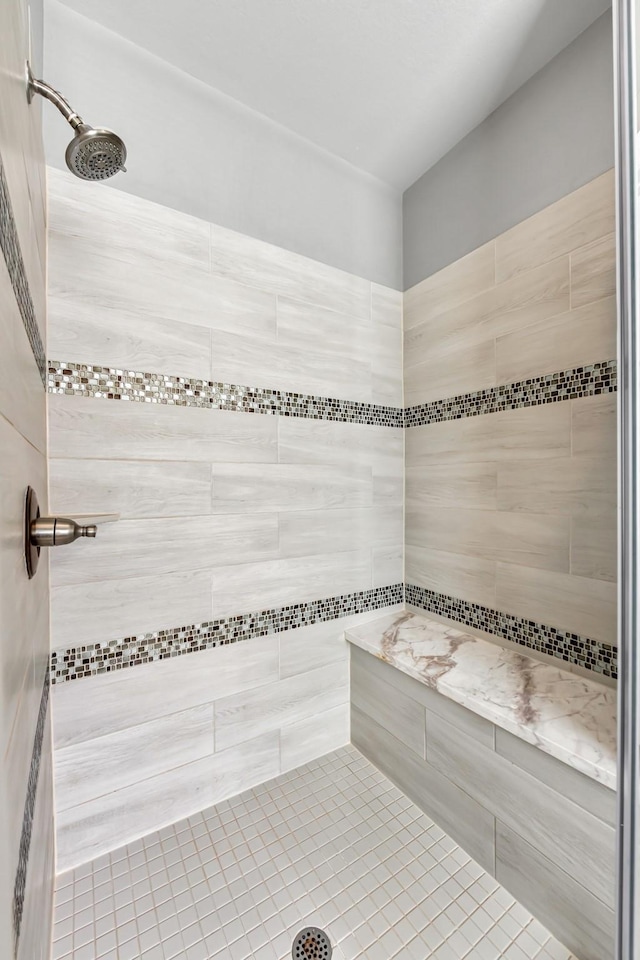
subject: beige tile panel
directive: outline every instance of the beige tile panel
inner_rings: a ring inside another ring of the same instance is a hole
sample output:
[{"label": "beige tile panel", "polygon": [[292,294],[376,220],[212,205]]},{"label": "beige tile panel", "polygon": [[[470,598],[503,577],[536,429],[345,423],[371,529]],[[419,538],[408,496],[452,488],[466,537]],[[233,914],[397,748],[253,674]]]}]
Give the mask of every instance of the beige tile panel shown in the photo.
[{"label": "beige tile panel", "polygon": [[470,347],[521,329],[531,324],[567,311],[570,307],[569,272],[569,257],[565,256],[550,263],[546,263],[506,282],[479,293],[455,308],[443,312],[406,331],[404,351],[405,363],[410,364],[432,359],[436,355],[445,355],[455,348]]},{"label": "beige tile panel", "polygon": [[277,422],[279,459],[280,463],[327,464],[370,466],[374,477],[402,478],[403,474],[404,458],[404,431],[396,428],[331,421],[321,421],[302,418],[270,417]]},{"label": "beige tile panel", "polygon": [[215,739],[216,751],[223,750],[289,724],[311,718],[324,710],[344,705],[349,701],[349,666],[345,660],[238,694],[215,701]]},{"label": "beige tile panel", "polygon": [[194,570],[161,576],[149,575],[140,577],[90,582],[79,589],[76,584],[57,587],[52,590],[52,645],[54,649],[116,639],[180,625],[202,622],[212,618],[211,591],[211,572]]},{"label": "beige tile panel", "polygon": [[617,404],[616,394],[603,394],[597,396],[587,397],[571,401],[572,415],[572,451],[574,456],[612,459],[616,457],[617,447],[617,422],[616,418]]},{"label": "beige tile panel", "polygon": [[[212,573],[213,617],[249,612],[353,592],[370,588],[372,584],[371,550],[336,553],[252,563],[243,563],[218,568]],[[177,624],[183,620],[171,621]]]},{"label": "beige tile panel", "polygon": [[78,542],[74,551],[60,551],[51,558],[51,574],[53,586],[145,576],[152,572],[157,575],[212,569],[226,564],[270,559],[278,556],[278,519],[276,515],[261,514],[257,516],[241,515],[161,518],[126,520],[100,525],[96,539]]},{"label": "beige tile panel", "polygon": [[587,516],[583,515],[572,518],[571,533],[571,573],[577,576],[590,577],[600,580],[616,581],[617,569],[617,514],[615,510],[596,516]]},{"label": "beige tile panel", "polygon": [[494,463],[459,463],[453,469],[447,464],[424,465],[407,468],[405,493],[407,509],[419,510],[423,506],[436,506],[449,507],[456,506],[480,509],[495,509],[497,505],[497,487],[498,465]]},{"label": "beige tile panel", "polygon": [[406,433],[406,459],[409,469],[424,465],[521,460],[535,461],[568,456],[570,452],[570,431],[571,415],[570,402],[564,402],[442,422],[408,429]]},{"label": "beige tile panel", "polygon": [[334,464],[305,464],[289,463],[271,464],[266,470],[263,465],[242,463],[234,464],[216,463],[211,466],[212,482],[212,512],[217,514],[228,513],[267,513],[278,511],[368,507],[374,503],[374,487],[371,467],[366,465]]},{"label": "beige tile panel", "polygon": [[[88,248],[84,241],[51,230],[49,237],[49,293],[56,304],[57,315],[64,317],[65,313],[80,321],[97,310],[105,318],[116,312],[135,329],[137,323],[154,321],[183,322],[207,328],[236,332],[241,331],[259,339],[274,340],[276,333],[276,303],[274,295],[218,276],[213,276],[190,264],[173,261],[161,264],[138,257],[121,260],[111,258],[100,240],[99,247]],[[171,369],[151,372],[172,373]],[[98,363],[100,358],[86,358]]]},{"label": "beige tile panel", "polygon": [[571,300],[573,308],[608,297],[614,297],[616,292],[616,258],[615,235],[611,234],[573,252],[571,256]]},{"label": "beige tile panel", "polygon": [[518,616],[524,617],[608,643],[615,644],[617,635],[616,614],[616,588],[615,583],[504,563],[499,563],[497,569],[496,594],[496,605],[499,610]]},{"label": "beige tile panel", "polygon": [[570,525],[567,517],[538,514],[513,513],[452,508],[423,508],[419,512],[408,510],[406,518],[406,540],[408,544],[490,560],[569,573]]},{"label": "beige tile panel", "polygon": [[207,222],[164,206],[116,189],[96,191],[92,183],[81,181],[68,172],[47,167],[47,181],[49,200],[49,226],[52,231],[65,234],[88,246],[100,241],[100,249],[105,251],[110,258],[131,261],[159,261],[161,265],[181,263],[199,267],[203,271],[209,271],[209,226]]},{"label": "beige tile panel", "polygon": [[616,306],[615,297],[610,297],[574,309],[557,317],[545,320],[496,340],[496,383],[507,383],[568,369],[616,357]]},{"label": "beige tile panel", "polygon": [[447,353],[446,358],[438,355],[413,365],[408,357],[404,375],[404,400],[406,406],[411,406],[487,388],[496,385],[496,353],[494,340],[487,340],[482,342],[456,348]]},{"label": "beige tile panel", "polygon": [[369,320],[371,313],[371,286],[370,282],[319,262],[289,251],[216,225],[211,225],[211,270],[215,275],[229,278],[269,292],[294,298]]},{"label": "beige tile panel", "polygon": [[202,705],[208,704],[219,698],[277,681],[279,675],[278,636],[253,639],[151,663],[128,669],[54,685],[52,692],[55,746],[58,750],[156,720]]},{"label": "beige tile panel", "polygon": [[403,506],[390,505],[367,508],[355,508],[332,510],[287,511],[279,515],[280,555],[285,557],[304,556],[320,553],[358,549],[402,540],[403,522]]},{"label": "beige tile panel", "polygon": [[89,310],[70,301],[53,296],[49,300],[49,357],[66,362],[92,363],[122,369],[173,374],[184,377],[209,380],[211,376],[211,334],[206,328],[171,319],[152,317],[135,317],[109,305],[100,305]]},{"label": "beige tile panel", "polygon": [[498,283],[566,254],[586,244],[612,233],[615,227],[614,177],[612,170],[605,173],[504,233],[496,239],[496,278]]},{"label": "beige tile panel", "polygon": [[58,812],[99,797],[187,763],[212,755],[214,748],[213,704],[206,704],[107,735],[56,750],[55,765],[56,808]]},{"label": "beige tile panel", "polygon": [[86,803],[61,811],[58,817],[57,870],[62,872],[199,811],[276,776],[279,772],[279,735],[275,731],[240,746],[173,769]]},{"label": "beige tile panel", "polygon": [[119,513],[122,519],[187,516],[202,516],[211,512],[211,466],[207,463],[167,461],[152,462],[139,460],[62,460],[51,459],[49,465],[51,512],[63,516],[76,513]]},{"label": "beige tile panel", "polygon": [[491,241],[412,287],[404,295],[404,328],[410,329],[476,296],[480,292],[494,285],[495,279],[495,245]]},{"label": "beige tile panel", "polygon": [[350,725],[349,706],[348,702],[329,710],[325,710],[312,717],[297,721],[282,727],[280,733],[281,771],[285,772],[296,768],[345,745],[350,742]]},{"label": "beige tile panel", "polygon": [[50,457],[57,458],[113,459],[250,462],[268,463],[277,461],[277,417],[265,415],[253,416],[244,413],[123,401],[115,401],[59,395],[49,395]]},{"label": "beige tile panel", "polygon": [[589,517],[609,513],[616,508],[617,494],[617,466],[614,458],[588,458],[577,456],[542,460],[533,471],[530,461],[501,462],[497,467],[497,504],[499,510],[568,515]]},{"label": "beige tile panel", "polygon": [[490,607],[495,607],[495,562],[482,558],[437,550],[408,543],[406,547],[406,581],[424,588]]},{"label": "beige tile panel", "polygon": [[217,381],[267,387],[294,392],[341,398],[364,402],[372,402],[372,371],[370,362],[359,357],[323,351],[319,345],[295,346],[281,343],[269,344],[254,337],[215,330],[212,334],[212,380]]}]

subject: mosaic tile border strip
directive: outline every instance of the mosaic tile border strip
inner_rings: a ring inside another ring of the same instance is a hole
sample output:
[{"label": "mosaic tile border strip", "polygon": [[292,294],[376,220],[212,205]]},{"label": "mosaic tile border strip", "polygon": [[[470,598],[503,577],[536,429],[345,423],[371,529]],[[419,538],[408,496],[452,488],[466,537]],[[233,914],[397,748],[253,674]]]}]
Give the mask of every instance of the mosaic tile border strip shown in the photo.
[{"label": "mosaic tile border strip", "polygon": [[606,360],[588,365],[482,390],[406,408],[404,420],[407,428],[544,404],[614,392],[617,390],[616,360]]},{"label": "mosaic tile border strip", "polygon": [[484,631],[535,651],[549,655],[608,677],[617,679],[617,650],[615,646],[486,607],[411,584],[405,584],[405,603]]},{"label": "mosaic tile border strip", "polygon": [[24,905],[28,864],[31,843],[36,796],[39,777],[46,718],[50,692],[49,669],[46,668],[32,753],[20,841],[18,863],[14,887],[12,911],[14,946],[14,957],[17,953]]},{"label": "mosaic tile border strip", "polygon": [[50,393],[107,399],[204,408],[241,412],[327,420],[403,428],[404,420],[402,408],[315,396],[270,389],[152,373],[125,370],[90,364],[69,363],[53,360],[48,363],[48,389]]},{"label": "mosaic tile border strip", "polygon": [[43,384],[46,388],[47,379],[46,372],[46,356],[36,317],[21,250],[7,182],[1,156],[0,158],[0,244],[23,323]]},{"label": "mosaic tile border strip", "polygon": [[403,583],[319,600],[301,603],[218,619],[197,624],[175,627],[102,643],[91,644],[51,652],[51,682],[55,684],[135,666],[302,627],[403,603]]}]

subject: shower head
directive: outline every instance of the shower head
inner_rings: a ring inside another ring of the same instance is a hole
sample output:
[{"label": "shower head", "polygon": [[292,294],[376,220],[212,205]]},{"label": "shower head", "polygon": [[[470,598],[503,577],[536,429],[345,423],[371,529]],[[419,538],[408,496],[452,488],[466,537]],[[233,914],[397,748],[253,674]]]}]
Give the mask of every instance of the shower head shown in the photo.
[{"label": "shower head", "polygon": [[44,82],[34,78],[29,63],[27,63],[27,96],[30,103],[36,93],[51,101],[59,110],[76,133],[66,150],[65,157],[68,168],[77,177],[87,180],[106,180],[120,171],[125,171],[126,147],[122,139],[110,130],[100,128],[96,129],[85,123],[81,117],[75,113],[62,95]]},{"label": "shower head", "polygon": [[105,129],[95,129],[85,124],[80,124],[76,129],[76,133],[66,150],[65,157],[68,168],[77,176],[86,180],[102,180],[110,178],[121,170],[125,171],[126,148],[122,140],[112,131]]}]

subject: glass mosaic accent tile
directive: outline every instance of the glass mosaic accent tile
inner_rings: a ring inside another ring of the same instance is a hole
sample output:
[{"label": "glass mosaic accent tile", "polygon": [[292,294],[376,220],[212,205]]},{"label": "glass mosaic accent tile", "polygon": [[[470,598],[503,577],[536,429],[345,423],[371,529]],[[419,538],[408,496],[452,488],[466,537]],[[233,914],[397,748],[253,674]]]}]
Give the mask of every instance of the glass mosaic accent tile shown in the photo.
[{"label": "glass mosaic accent tile", "polygon": [[192,625],[175,627],[102,643],[90,644],[52,652],[51,659],[51,683],[57,683],[126,668],[288,630],[403,603],[403,584],[396,584],[345,595],[228,617]]},{"label": "glass mosaic accent tile", "polygon": [[50,687],[48,668],[45,673],[33,746],[19,848],[18,863],[14,885],[12,912],[14,944],[14,952],[17,953],[17,946],[19,938],[24,905],[27,872],[31,841],[37,788],[39,776],[46,717],[48,707]]},{"label": "glass mosaic accent tile", "polygon": [[36,317],[21,250],[7,183],[1,157],[0,158],[0,244],[23,323],[40,375],[45,386],[47,381],[45,352]]},{"label": "glass mosaic accent tile", "polygon": [[414,406],[405,409],[405,427],[410,428],[439,422],[476,416],[613,392],[617,390],[616,360],[607,360],[589,365],[478,391]]},{"label": "glass mosaic accent tile", "polygon": [[159,374],[124,370],[95,365],[49,361],[48,390],[52,393],[96,398],[193,407],[347,422],[403,428],[403,412],[401,408],[239,385]]},{"label": "glass mosaic accent tile", "polygon": [[291,960],[293,937],[306,925],[324,928],[338,960],[574,960],[570,952],[508,892],[352,746],[346,746],[58,876],[56,890],[53,960]]},{"label": "glass mosaic accent tile", "polygon": [[405,584],[405,603],[503,638],[519,645],[560,659],[564,661],[593,671],[607,677],[617,678],[617,650],[615,646],[496,610],[410,584]]}]

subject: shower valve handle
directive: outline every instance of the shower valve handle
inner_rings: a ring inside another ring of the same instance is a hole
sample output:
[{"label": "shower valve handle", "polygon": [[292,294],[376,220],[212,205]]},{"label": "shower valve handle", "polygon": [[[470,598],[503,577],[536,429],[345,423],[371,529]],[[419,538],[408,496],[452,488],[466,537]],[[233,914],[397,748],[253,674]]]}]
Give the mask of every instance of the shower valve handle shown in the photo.
[{"label": "shower valve handle", "polygon": [[56,517],[39,517],[31,521],[30,528],[30,540],[32,545],[39,547],[52,547],[71,543],[81,537],[96,537],[97,529],[96,525],[81,526],[71,519]]}]

